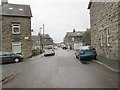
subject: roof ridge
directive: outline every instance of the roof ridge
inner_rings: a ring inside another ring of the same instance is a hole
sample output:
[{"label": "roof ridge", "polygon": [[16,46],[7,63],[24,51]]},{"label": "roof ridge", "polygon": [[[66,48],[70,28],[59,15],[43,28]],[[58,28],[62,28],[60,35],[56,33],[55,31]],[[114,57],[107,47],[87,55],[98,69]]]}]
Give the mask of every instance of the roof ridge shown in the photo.
[{"label": "roof ridge", "polygon": [[19,4],[9,3],[7,4],[3,4],[6,5],[14,5],[25,6],[29,6],[31,5],[23,4]]}]

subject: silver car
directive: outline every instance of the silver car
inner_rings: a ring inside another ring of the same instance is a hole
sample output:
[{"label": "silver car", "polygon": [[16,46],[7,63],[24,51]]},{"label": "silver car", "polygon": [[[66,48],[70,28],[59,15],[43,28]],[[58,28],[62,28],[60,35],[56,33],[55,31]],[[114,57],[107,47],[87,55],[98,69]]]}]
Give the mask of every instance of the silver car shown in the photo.
[{"label": "silver car", "polygon": [[44,51],[45,51],[44,56],[56,55],[55,54],[55,53],[53,45],[47,45],[49,46],[45,46]]}]

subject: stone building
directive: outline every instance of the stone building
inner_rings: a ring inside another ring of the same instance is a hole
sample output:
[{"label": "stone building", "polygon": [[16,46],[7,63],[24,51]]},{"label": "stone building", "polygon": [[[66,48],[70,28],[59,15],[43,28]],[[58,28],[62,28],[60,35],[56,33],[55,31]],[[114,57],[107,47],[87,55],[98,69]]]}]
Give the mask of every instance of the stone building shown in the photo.
[{"label": "stone building", "polygon": [[43,34],[45,35],[42,34],[40,35],[32,35],[33,46],[31,47],[34,49],[41,49],[43,46],[48,45],[53,45],[53,39],[47,34]]},{"label": "stone building", "polygon": [[43,41],[41,41],[44,46],[47,45],[53,45],[53,40],[50,36],[49,34],[43,34],[45,35],[41,34],[41,40]]},{"label": "stone building", "polygon": [[120,33],[119,35],[120,31],[120,2],[90,2],[88,8],[89,10],[90,8],[90,16],[91,32],[91,42],[92,46],[93,46],[97,49],[98,55],[99,56],[103,57],[109,60],[120,60]]},{"label": "stone building", "polygon": [[76,47],[76,45],[81,44],[82,44],[82,36],[83,32],[79,31],[74,31],[73,29],[73,32],[67,32],[65,37],[64,38],[64,44],[68,46],[70,48],[71,47],[73,49],[77,48]]},{"label": "stone building", "polygon": [[32,50],[35,50],[40,49],[40,43],[41,45],[40,41],[40,37],[37,35],[32,35]]},{"label": "stone building", "polygon": [[12,4],[8,3],[8,1],[6,0],[2,0],[2,5],[0,5],[0,9],[3,11],[0,13],[0,16],[2,16],[2,20],[1,18],[2,24],[2,28],[1,32],[2,38],[2,51],[11,51],[15,53],[19,53],[24,54],[22,55],[26,58],[31,56],[32,55],[31,48],[32,50],[31,35],[31,19],[32,15],[31,10],[29,5]]}]

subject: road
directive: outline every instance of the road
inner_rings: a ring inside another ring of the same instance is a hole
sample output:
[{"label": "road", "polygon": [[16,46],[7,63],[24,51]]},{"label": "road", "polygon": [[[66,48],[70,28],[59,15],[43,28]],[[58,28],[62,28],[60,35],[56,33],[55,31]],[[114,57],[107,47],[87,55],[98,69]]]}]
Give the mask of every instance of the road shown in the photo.
[{"label": "road", "polygon": [[42,55],[36,56],[25,61],[21,63],[16,63],[3,65],[3,76],[7,76],[9,74],[13,72],[17,72],[13,79],[3,85],[3,88],[118,88],[118,74],[114,72],[111,71],[105,67],[96,63],[92,61],[88,61],[88,63],[87,64],[83,64],[77,59],[75,57],[74,52],[76,51],[69,50],[65,50],[59,49],[54,52],[56,52],[55,56],[43,57]]}]

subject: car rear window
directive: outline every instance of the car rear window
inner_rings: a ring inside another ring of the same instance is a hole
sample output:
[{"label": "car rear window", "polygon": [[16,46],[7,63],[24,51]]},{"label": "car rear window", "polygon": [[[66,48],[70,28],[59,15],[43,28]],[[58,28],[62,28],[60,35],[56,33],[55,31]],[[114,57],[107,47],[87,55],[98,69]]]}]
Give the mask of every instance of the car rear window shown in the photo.
[{"label": "car rear window", "polygon": [[84,46],[79,49],[81,50],[91,50],[95,51],[96,49],[92,47],[88,46]]},{"label": "car rear window", "polygon": [[0,56],[2,56],[2,52],[0,52]]},{"label": "car rear window", "polygon": [[88,46],[84,46],[79,49],[84,50],[86,50],[90,48]]}]

